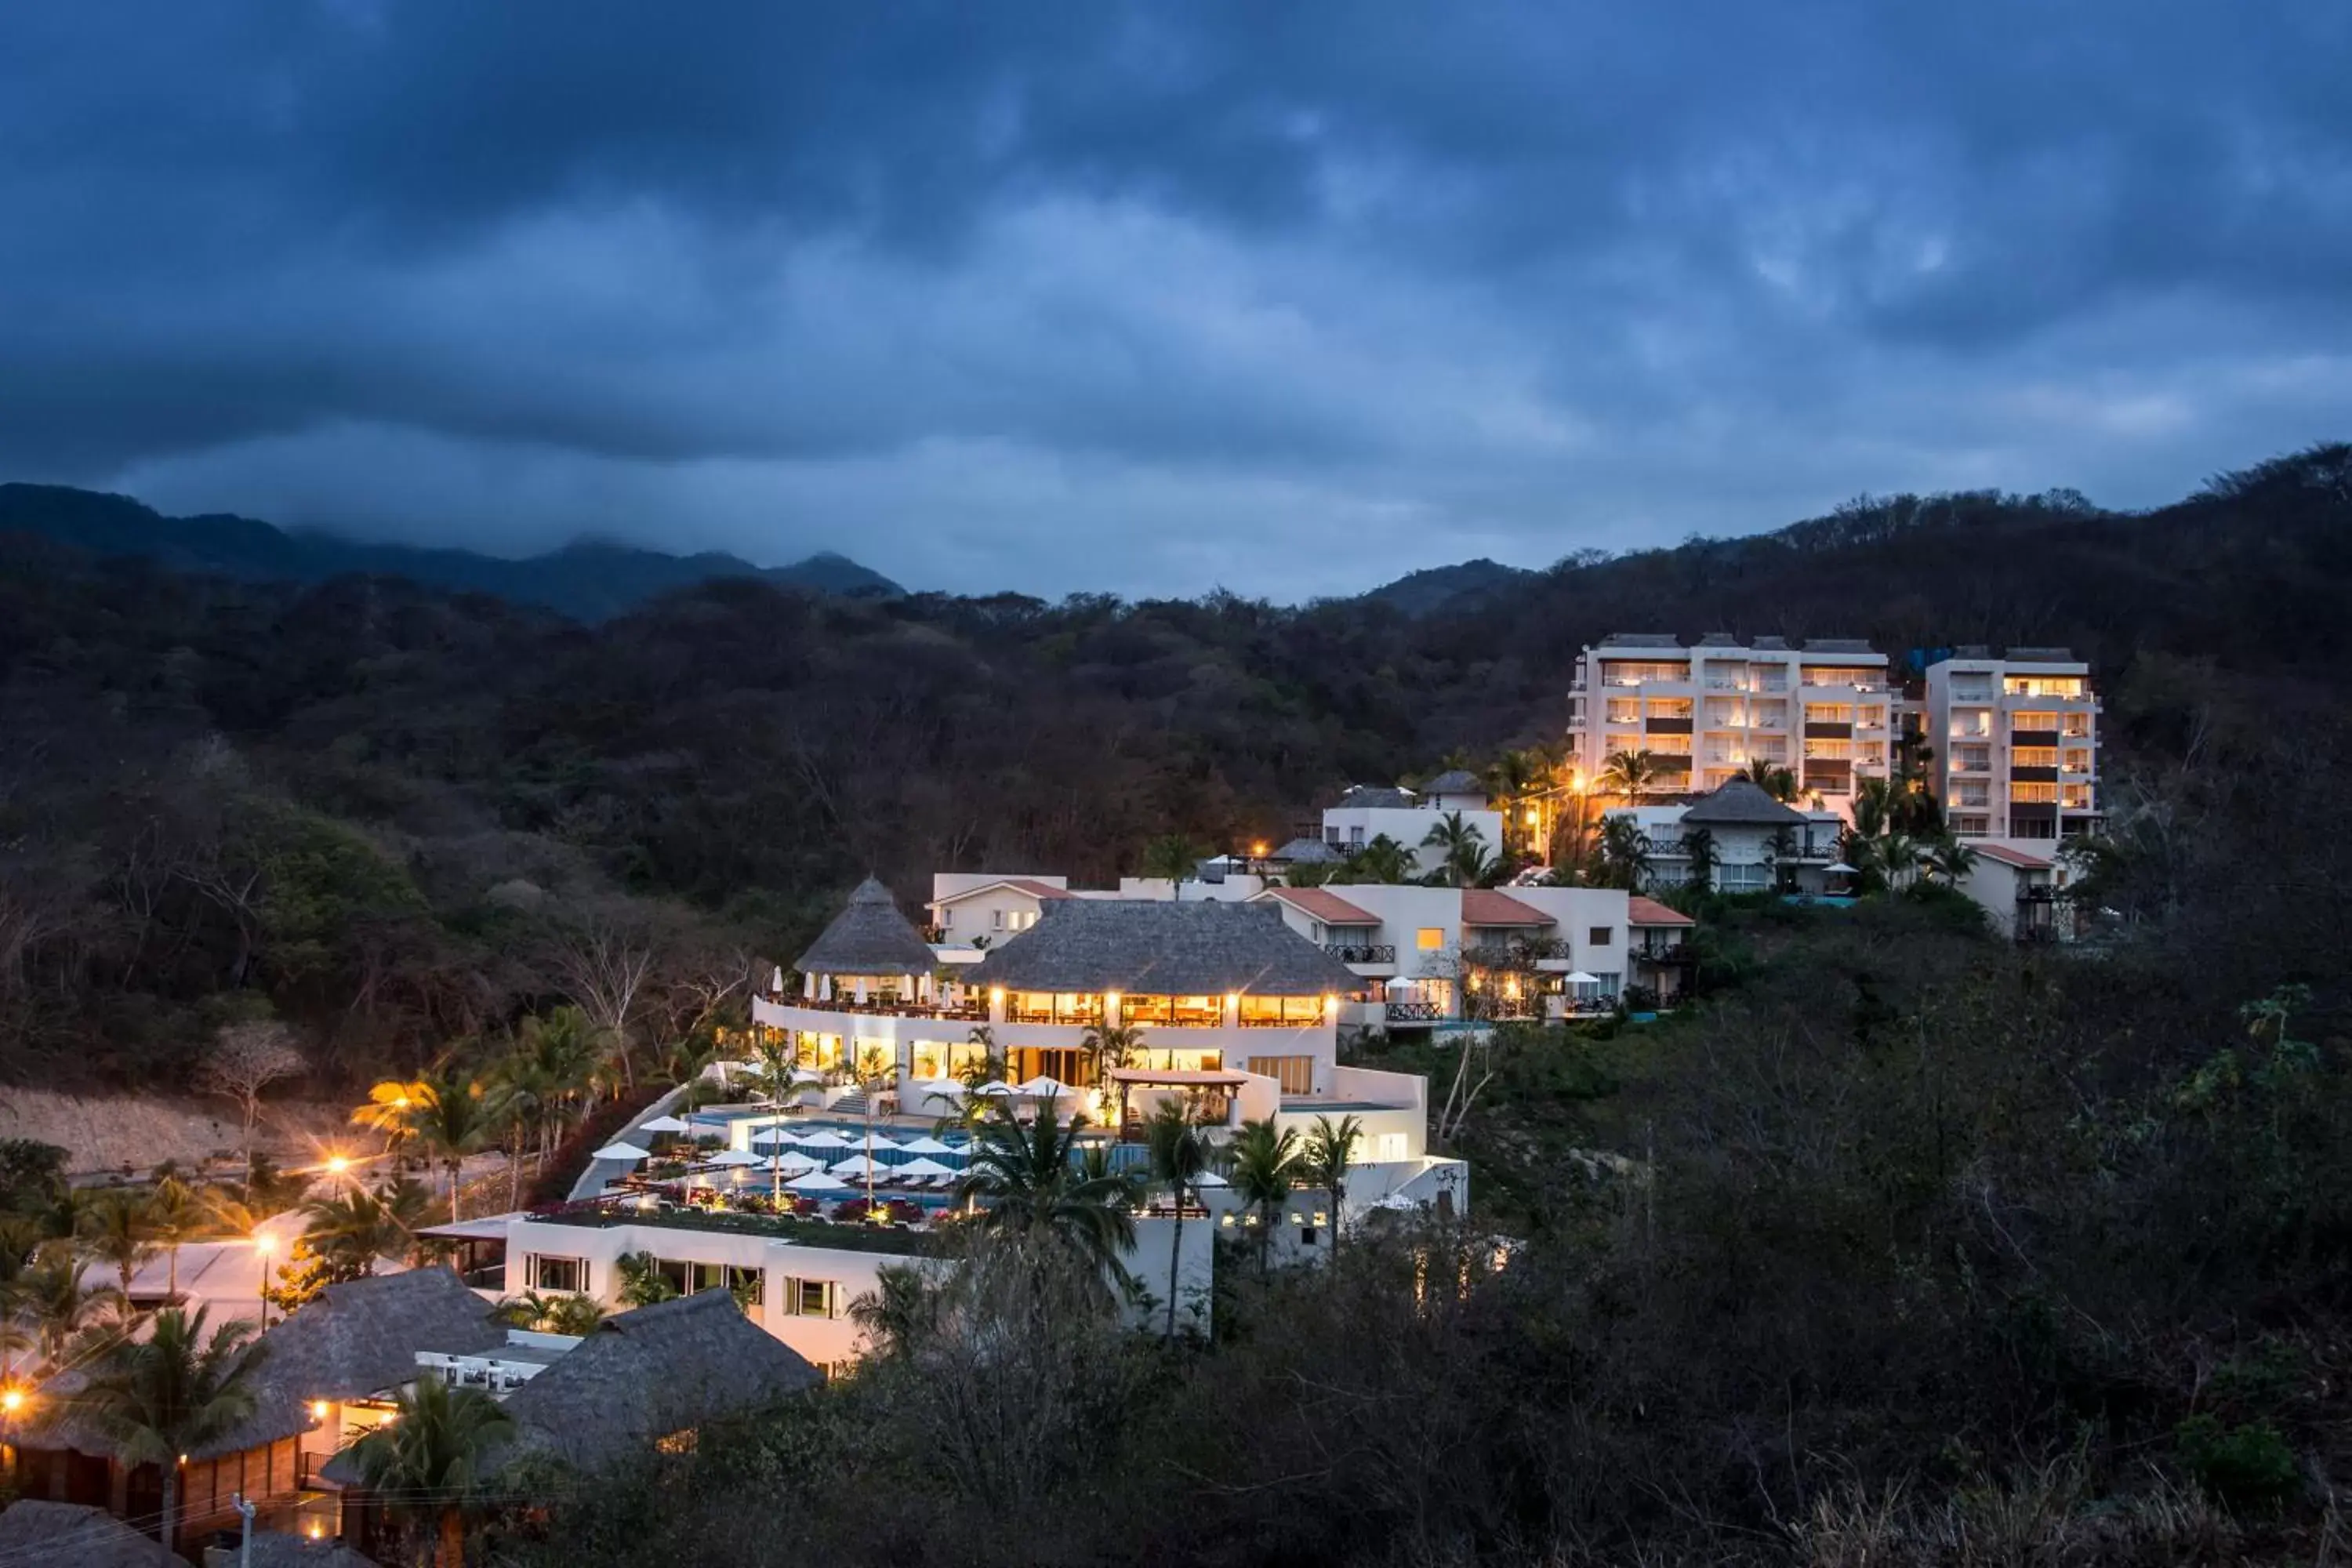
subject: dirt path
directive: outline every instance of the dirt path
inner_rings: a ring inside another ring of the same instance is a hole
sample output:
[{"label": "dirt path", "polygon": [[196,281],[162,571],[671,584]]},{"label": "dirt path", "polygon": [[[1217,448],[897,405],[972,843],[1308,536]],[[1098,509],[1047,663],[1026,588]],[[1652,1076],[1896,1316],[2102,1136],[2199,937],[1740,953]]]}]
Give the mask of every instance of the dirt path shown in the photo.
[{"label": "dirt path", "polygon": [[[77,1096],[34,1089],[0,1089],[0,1137],[29,1138],[67,1148],[68,1171],[79,1174],[131,1170],[142,1175],[166,1159],[191,1168],[211,1167],[229,1174],[237,1170],[242,1131],[238,1110],[226,1100],[139,1096]],[[346,1103],[290,1100],[265,1104],[256,1135],[256,1147],[284,1166],[314,1163],[331,1148],[358,1152],[373,1146],[374,1135],[349,1126]]]}]

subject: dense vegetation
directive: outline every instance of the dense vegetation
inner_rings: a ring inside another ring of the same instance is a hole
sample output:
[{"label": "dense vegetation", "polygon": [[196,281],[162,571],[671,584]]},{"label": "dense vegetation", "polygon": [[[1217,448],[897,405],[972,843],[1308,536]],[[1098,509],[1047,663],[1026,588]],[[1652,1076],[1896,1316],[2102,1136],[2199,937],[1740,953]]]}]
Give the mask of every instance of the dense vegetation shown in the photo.
[{"label": "dense vegetation", "polygon": [[[2352,447],[2331,447],[2263,465],[2151,515],[2108,515],[2069,495],[1869,500],[1774,534],[1562,563],[1412,617],[1375,597],[1286,609],[1231,596],[1127,605],[1107,597],[823,599],[741,580],[711,582],[592,628],[499,602],[367,577],[297,589],[186,576],[28,537],[0,537],[0,1075],[169,1081],[217,1026],[267,1008],[299,1026],[321,1066],[353,1077],[414,1070],[447,1043],[580,993],[615,953],[653,956],[644,981],[596,1018],[656,1046],[759,957],[789,956],[847,882],[872,868],[918,899],[932,868],[1063,868],[1087,879],[1132,870],[1144,844],[1174,831],[1212,846],[1279,836],[1337,786],[1559,734],[1570,662],[1583,643],[1619,626],[1868,637],[1896,650],[1970,640],[2069,644],[2097,662],[2109,695],[2109,768],[2118,803],[2152,795],[2141,824],[2176,860],[2202,851],[2170,825],[2208,808],[2242,820],[2248,760],[2274,747],[2296,763],[2340,712],[2352,577]],[[2268,873],[2294,878],[2301,847],[2260,856]],[[2265,787],[2260,810],[2306,809]]]},{"label": "dense vegetation", "polygon": [[[497,1531],[502,1557],[583,1568],[666,1554],[733,1563],[2161,1563],[2331,1560],[2347,1549],[2338,1508],[2352,1311],[2352,841],[2336,819],[2352,747],[2344,678],[2352,584],[2352,447],[2269,463],[2149,516],[2110,516],[2067,496],[1871,501],[1770,536],[1563,564],[1411,617],[1381,602],[819,601],[735,582],[684,592],[597,629],[378,579],[300,590],[225,584],[16,542],[0,575],[0,1047],[11,1072],[139,1079],[178,1071],[219,1025],[274,1011],[329,1071],[404,1069],[566,1000],[651,1058],[871,866],[912,893],[933,866],[1127,870],[1155,837],[1266,837],[1337,784],[1550,736],[1576,649],[1618,627],[1864,636],[1897,649],[1972,641],[2071,644],[2101,668],[2111,823],[2095,896],[2121,917],[2085,952],[2011,949],[1926,884],[1842,912],[1707,908],[1701,1004],[1653,1028],[1504,1037],[1479,1100],[1447,1132],[1476,1170],[1471,1226],[1351,1237],[1330,1269],[1223,1268],[1216,1340],[1170,1346],[1124,1334],[1011,1243],[950,1300],[887,1315],[891,1352],[865,1373],[608,1487],[551,1489],[551,1512]],[[1524,1237],[1504,1266],[1488,1226]]]}]

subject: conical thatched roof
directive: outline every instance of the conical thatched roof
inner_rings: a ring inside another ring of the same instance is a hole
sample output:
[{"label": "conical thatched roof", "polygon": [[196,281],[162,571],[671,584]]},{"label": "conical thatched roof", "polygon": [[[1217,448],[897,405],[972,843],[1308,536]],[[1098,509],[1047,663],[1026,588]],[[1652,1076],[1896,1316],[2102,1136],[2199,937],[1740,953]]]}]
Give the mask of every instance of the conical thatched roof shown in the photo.
[{"label": "conical thatched roof", "polygon": [[513,1447],[493,1463],[503,1465],[527,1452],[550,1453],[580,1468],[593,1470],[641,1456],[660,1437],[760,1405],[822,1383],[822,1375],[797,1352],[749,1321],[726,1290],[706,1290],[613,1317],[507,1400],[506,1408],[515,1422]]},{"label": "conical thatched roof", "polygon": [[1272,903],[1078,900],[1044,906],[1036,924],[989,952],[971,973],[973,984],[1029,991],[1192,995],[1233,993],[1295,996],[1361,993],[1366,983],[1317,944],[1290,929]]},{"label": "conical thatched roof", "polygon": [[19,1500],[0,1512],[0,1562],[16,1564],[72,1565],[82,1568],[186,1568],[185,1559],[177,1554],[165,1555],[157,1542],[95,1507],[35,1500]]},{"label": "conical thatched roof", "polygon": [[1734,778],[1687,807],[1680,820],[1684,826],[1805,826],[1809,821],[1803,815],[1778,801],[1750,779]]},{"label": "conical thatched roof", "polygon": [[[261,1336],[248,1352],[256,1405],[251,1415],[214,1441],[190,1450],[196,1459],[236,1452],[310,1430],[311,1401],[362,1396],[406,1383],[415,1375],[415,1352],[425,1350],[470,1352],[505,1343],[505,1328],[490,1320],[490,1306],[446,1268],[425,1268],[334,1284]],[[46,1386],[58,1410],[55,1419],[26,1434],[27,1445],[68,1448],[92,1455],[116,1454],[116,1446],[84,1417],[71,1400],[87,1384],[86,1373],[64,1373]]]},{"label": "conical thatched roof", "polygon": [[887,888],[870,875],[852,894],[847,904],[795,963],[802,973],[841,975],[919,975],[932,972],[940,962],[915,927],[900,913]]}]

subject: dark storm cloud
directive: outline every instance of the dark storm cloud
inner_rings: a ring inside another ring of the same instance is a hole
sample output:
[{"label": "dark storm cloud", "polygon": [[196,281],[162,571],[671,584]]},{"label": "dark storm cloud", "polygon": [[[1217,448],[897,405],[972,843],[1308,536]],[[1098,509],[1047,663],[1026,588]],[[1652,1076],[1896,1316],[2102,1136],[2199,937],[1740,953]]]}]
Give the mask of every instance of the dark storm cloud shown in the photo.
[{"label": "dark storm cloud", "polygon": [[1376,5],[923,4],[896,6],[341,4],[24,7],[0,29],[0,472],[120,485],[152,499],[426,538],[534,547],[588,527],[773,559],[831,544],[915,581],[1193,590],[1218,580],[1283,595],[1358,587],[1410,566],[1480,552],[1539,562],[1570,548],[1768,525],[1866,487],[2077,483],[2118,504],[2158,500],[2214,468],[2342,431],[2352,414],[2352,8],[2336,6]]}]

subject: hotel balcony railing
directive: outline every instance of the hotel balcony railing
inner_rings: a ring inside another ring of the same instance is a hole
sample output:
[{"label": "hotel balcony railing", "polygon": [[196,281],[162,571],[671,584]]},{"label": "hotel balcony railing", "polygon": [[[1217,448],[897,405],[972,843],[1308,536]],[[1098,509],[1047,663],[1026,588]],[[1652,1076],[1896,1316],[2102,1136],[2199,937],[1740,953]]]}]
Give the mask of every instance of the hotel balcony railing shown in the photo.
[{"label": "hotel balcony railing", "polygon": [[1437,1004],[1415,1001],[1391,1001],[1385,1004],[1385,1016],[1388,1022],[1437,1022],[1447,1016]]},{"label": "hotel balcony railing", "polygon": [[977,1003],[953,1006],[911,1001],[887,1001],[877,998],[860,1004],[854,997],[815,998],[789,994],[770,999],[777,1005],[817,1011],[868,1015],[925,1017],[986,1022],[987,1007]]},{"label": "hotel balcony railing", "polygon": [[1643,963],[1664,965],[1678,965],[1695,963],[1696,954],[1684,943],[1677,943],[1652,948],[1640,948],[1633,950],[1637,960]]},{"label": "hotel balcony railing", "polygon": [[1393,944],[1353,944],[1326,943],[1326,953],[1344,963],[1387,964],[1396,963],[1396,951]]}]

